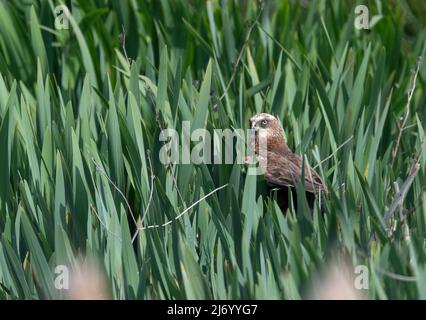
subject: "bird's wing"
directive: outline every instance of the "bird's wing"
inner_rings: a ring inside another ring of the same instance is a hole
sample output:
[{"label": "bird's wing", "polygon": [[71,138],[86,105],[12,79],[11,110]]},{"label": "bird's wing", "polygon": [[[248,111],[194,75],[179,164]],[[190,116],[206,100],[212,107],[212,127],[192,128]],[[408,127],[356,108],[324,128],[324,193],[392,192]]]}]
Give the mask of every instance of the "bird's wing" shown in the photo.
[{"label": "bird's wing", "polygon": [[[301,180],[302,172],[302,160],[298,156],[293,154],[281,155],[271,153],[268,156],[267,170],[265,172],[265,179],[270,184],[278,186],[295,187],[297,183]],[[314,193],[323,192],[327,193],[328,191],[324,183],[316,172],[305,163],[305,188],[307,192]]]}]

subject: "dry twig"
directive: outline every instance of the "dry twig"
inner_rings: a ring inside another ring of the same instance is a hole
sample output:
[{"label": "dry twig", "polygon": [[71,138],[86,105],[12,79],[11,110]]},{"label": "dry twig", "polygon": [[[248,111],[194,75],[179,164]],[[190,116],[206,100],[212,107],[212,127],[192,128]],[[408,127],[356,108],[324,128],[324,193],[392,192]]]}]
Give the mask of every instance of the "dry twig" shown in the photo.
[{"label": "dry twig", "polygon": [[116,190],[118,192],[125,202],[126,205],[131,215],[133,221],[136,227],[138,227],[138,223],[137,222],[130,205],[127,199],[124,194],[119,188],[111,179],[101,166],[96,162],[94,158],[92,158],[92,160],[94,163],[98,172],[100,172],[109,182]]},{"label": "dry twig", "polygon": [[341,145],[337,147],[335,151],[330,154],[330,155],[325,158],[319,163],[313,167],[314,170],[325,162],[331,158],[345,145],[352,140],[353,136],[353,135],[350,137],[344,142]]},{"label": "dry twig", "polygon": [[418,281],[417,277],[411,276],[407,276],[394,273],[380,268],[376,267],[376,270],[380,273],[386,276],[395,280],[406,282],[414,282]]},{"label": "dry twig", "polygon": [[410,172],[405,181],[397,191],[395,195],[394,199],[389,208],[386,212],[385,211],[384,218],[385,222],[387,222],[391,215],[396,211],[399,206],[402,206],[404,199],[420,168],[420,160],[418,157],[414,162],[410,170]]},{"label": "dry twig", "polygon": [[403,132],[406,127],[406,124],[408,120],[410,108],[410,104],[415,90],[417,78],[421,62],[421,57],[418,57],[416,65],[416,69],[414,70],[412,80],[411,78],[410,86],[407,93],[407,100],[405,108],[405,114],[401,124],[397,139],[394,147],[392,151],[392,159],[391,163],[393,167],[393,165],[396,159],[402,135]]},{"label": "dry twig", "polygon": [[143,230],[147,229],[164,227],[179,219],[181,217],[191,209],[197,205],[199,203],[205,199],[209,197],[218,191],[228,186],[228,184],[226,184],[222,186],[215,189],[206,195],[195,202],[187,208],[174,218],[160,225],[152,225],[145,227],[144,227],[139,230]]}]

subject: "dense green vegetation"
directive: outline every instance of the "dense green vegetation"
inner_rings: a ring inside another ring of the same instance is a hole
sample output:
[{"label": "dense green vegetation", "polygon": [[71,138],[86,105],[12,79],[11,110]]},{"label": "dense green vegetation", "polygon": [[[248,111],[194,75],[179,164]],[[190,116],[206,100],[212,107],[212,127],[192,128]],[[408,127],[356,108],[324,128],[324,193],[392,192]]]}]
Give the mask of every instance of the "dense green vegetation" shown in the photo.
[{"label": "dense green vegetation", "polygon": [[[426,215],[424,130],[426,64],[416,64],[426,47],[426,8],[422,1],[364,1],[370,12],[371,30],[359,30],[354,27],[356,1],[275,1],[127,0],[65,0],[71,12],[68,29],[55,29],[55,0],[0,1],[0,299],[36,299],[62,297],[54,286],[54,268],[58,265],[74,265],[81,254],[97,258],[105,270],[113,299],[231,298],[303,299],[313,279],[332,257],[347,258],[353,266],[366,265],[369,270],[369,288],[361,293],[372,299],[426,299]],[[179,131],[183,120],[191,121],[192,128],[247,128],[249,116],[262,111],[272,113],[281,120],[289,146],[316,167],[331,191],[323,219],[317,207],[311,212],[302,206],[283,216],[274,200],[262,193],[263,177],[247,176],[242,165],[162,165],[158,160],[160,128],[175,128]],[[407,192],[389,219],[383,218],[396,197],[396,186]],[[160,225],[173,220],[168,226],[135,231],[137,226]],[[200,202],[196,202],[220,186],[225,186]],[[411,88],[413,92],[406,114],[407,97]],[[190,207],[180,219],[173,219]]]}]

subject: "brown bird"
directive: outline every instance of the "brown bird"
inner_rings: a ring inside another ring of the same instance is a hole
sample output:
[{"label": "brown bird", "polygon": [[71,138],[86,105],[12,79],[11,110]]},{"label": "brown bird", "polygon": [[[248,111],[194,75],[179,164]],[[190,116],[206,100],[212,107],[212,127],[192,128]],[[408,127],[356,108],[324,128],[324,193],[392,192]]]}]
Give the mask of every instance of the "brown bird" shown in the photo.
[{"label": "brown bird", "polygon": [[[303,161],[299,156],[293,153],[286,143],[282,133],[282,129],[278,120],[272,115],[265,113],[261,113],[250,117],[250,128],[255,132],[250,142],[250,147],[255,154],[263,171],[265,179],[270,189],[278,189],[277,200],[281,210],[285,213],[289,205],[288,192],[291,191],[293,195],[293,199],[297,202],[296,189],[296,185],[302,178],[302,171]],[[328,189],[316,171],[305,162],[304,167],[304,177],[306,196],[309,205],[312,209],[317,194],[320,200],[323,196],[328,194]],[[266,148],[262,144],[266,140]]]}]

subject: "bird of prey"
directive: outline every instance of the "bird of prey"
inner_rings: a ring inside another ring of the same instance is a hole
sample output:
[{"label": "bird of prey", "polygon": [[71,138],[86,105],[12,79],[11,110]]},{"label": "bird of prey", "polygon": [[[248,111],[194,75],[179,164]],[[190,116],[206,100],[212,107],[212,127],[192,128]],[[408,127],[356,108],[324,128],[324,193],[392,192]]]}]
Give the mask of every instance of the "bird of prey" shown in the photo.
[{"label": "bird of prey", "polygon": [[[278,189],[277,197],[277,201],[282,211],[285,213],[289,205],[289,191],[293,192],[293,199],[297,200],[295,189],[297,183],[301,181],[303,161],[299,156],[293,153],[286,143],[282,133],[282,129],[278,120],[272,115],[265,113],[261,113],[255,115],[250,118],[250,129],[254,131],[249,145],[256,156],[263,170],[265,179],[270,189]],[[328,194],[328,189],[316,171],[305,162],[304,165],[304,183],[308,204],[312,208],[317,194],[319,199]],[[262,142],[266,140],[266,147],[262,149]]]}]

